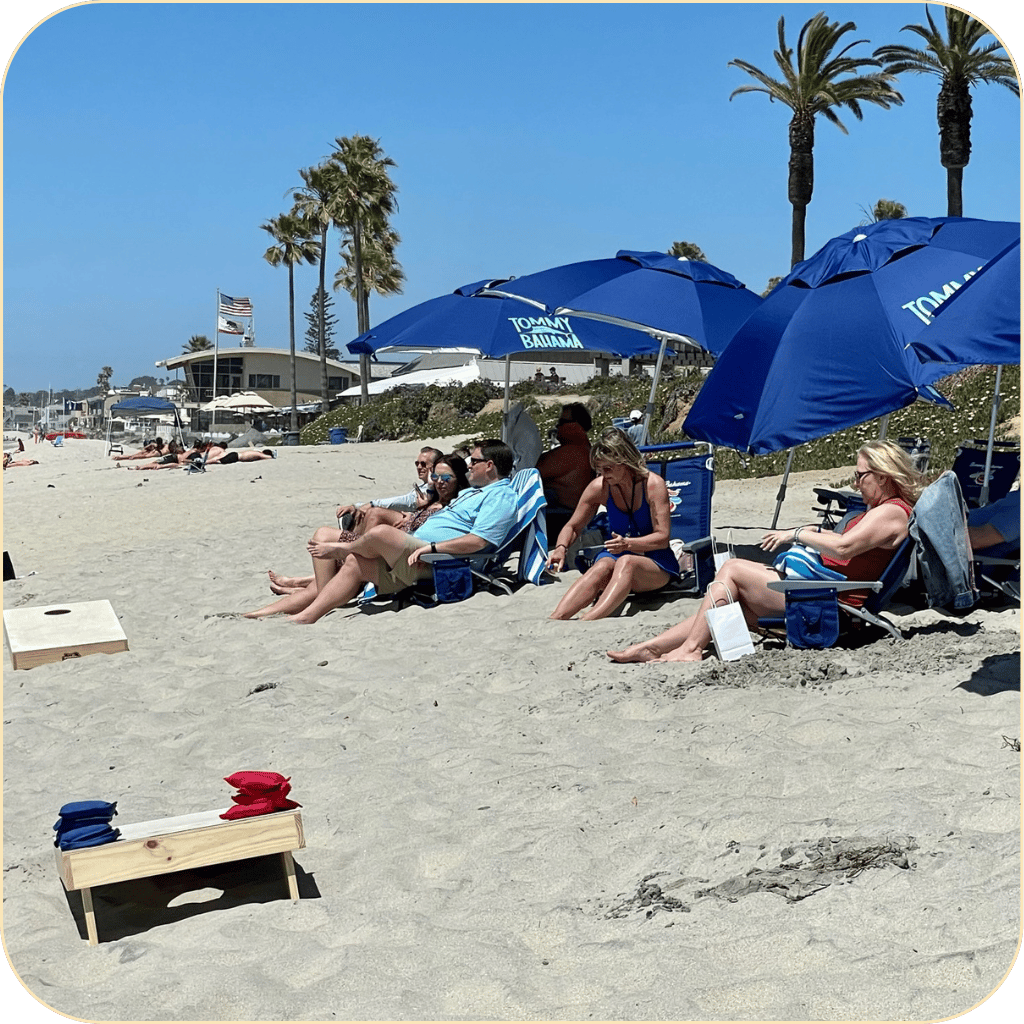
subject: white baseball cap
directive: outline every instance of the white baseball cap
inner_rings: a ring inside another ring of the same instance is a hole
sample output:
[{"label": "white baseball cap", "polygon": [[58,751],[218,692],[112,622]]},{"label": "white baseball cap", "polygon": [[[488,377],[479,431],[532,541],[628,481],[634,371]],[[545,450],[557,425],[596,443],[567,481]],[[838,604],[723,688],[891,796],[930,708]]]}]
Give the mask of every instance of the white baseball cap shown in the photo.
[{"label": "white baseball cap", "polygon": [[643,415],[640,410],[635,409],[630,412],[630,419],[635,421],[642,419]]}]

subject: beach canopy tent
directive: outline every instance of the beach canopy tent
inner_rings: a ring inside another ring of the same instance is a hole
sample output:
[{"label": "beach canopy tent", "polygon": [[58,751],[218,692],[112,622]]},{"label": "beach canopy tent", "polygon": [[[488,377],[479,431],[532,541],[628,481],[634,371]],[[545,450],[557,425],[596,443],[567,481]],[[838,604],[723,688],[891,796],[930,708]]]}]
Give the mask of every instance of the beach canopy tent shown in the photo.
[{"label": "beach canopy tent", "polygon": [[[463,366],[416,370],[373,381],[368,384],[368,394],[379,394],[401,386],[415,386],[424,387],[430,385],[464,384],[481,379],[481,372],[474,358],[469,363]],[[341,392],[339,397],[353,397],[361,394],[361,385],[356,385]]]},{"label": "beach canopy tent", "polygon": [[951,362],[997,366],[995,387],[992,404],[980,503],[987,504],[1003,365],[1020,365],[1020,276],[1020,235],[987,263],[936,310],[932,322],[924,326],[909,347],[925,362]]},{"label": "beach canopy tent", "polygon": [[[950,407],[931,385],[963,364],[923,363],[905,348],[934,309],[1019,234],[1019,224],[957,218],[910,218],[884,221],[851,230],[827,242],[816,254],[795,266],[736,332],[707,378],[682,427],[688,436],[756,455],[780,451],[894,411],[920,397]],[[786,493],[784,480],[778,506]]]},{"label": "beach canopy tent", "polygon": [[119,401],[110,407],[107,422],[106,438],[108,450],[110,445],[111,424],[114,418],[137,419],[171,416],[173,424],[177,430],[179,440],[183,443],[182,424],[180,413],[174,403],[164,398],[145,396],[133,396]]},{"label": "beach canopy tent", "polygon": [[489,279],[462,286],[451,293],[422,302],[378,325],[348,343],[347,348],[353,354],[373,354],[382,349],[401,348],[436,349],[468,349],[490,358],[506,358],[504,427],[507,434],[511,369],[510,355],[524,351],[537,356],[569,350],[603,352],[622,357],[656,353],[661,343],[647,334],[613,324],[591,322],[577,323],[564,316],[557,316],[541,303],[500,296],[492,290],[506,283],[506,279]]},{"label": "beach canopy tent", "polygon": [[648,435],[658,380],[668,344],[699,349],[718,356],[747,317],[764,301],[729,273],[709,263],[651,251],[619,250],[614,258],[571,263],[489,286],[481,294],[522,299],[543,305],[557,317],[568,317],[582,338],[599,324],[613,325],[644,333],[659,341],[659,353],[643,424],[643,439]]}]

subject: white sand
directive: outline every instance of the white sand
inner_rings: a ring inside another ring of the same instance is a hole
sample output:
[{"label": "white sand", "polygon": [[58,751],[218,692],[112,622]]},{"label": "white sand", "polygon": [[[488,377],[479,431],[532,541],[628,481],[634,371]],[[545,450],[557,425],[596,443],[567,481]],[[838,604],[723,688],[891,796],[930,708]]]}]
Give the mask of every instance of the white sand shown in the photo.
[{"label": "white sand", "polygon": [[[614,666],[602,652],[664,629],[694,606],[688,601],[628,608],[624,616],[596,623],[553,623],[546,619],[566,583],[427,610],[336,612],[314,627],[216,617],[267,601],[266,570],[305,571],[304,542],[341,501],[404,491],[418,443],[282,449],[278,461],[211,468],[205,475],[115,470],[98,442],[27,446],[43,464],[4,473],[4,542],[19,573],[37,574],[4,584],[5,608],[107,598],[121,618],[131,651],[13,672],[5,650],[4,943],[14,968],[39,999],[67,1015],[105,1020],[564,1019],[936,1019],[961,1013],[991,993],[1011,964],[1020,931],[1020,757],[1002,737],[1020,738],[1018,614],[977,610],[959,619],[902,609],[906,642],[827,652],[768,651],[726,666]],[[222,777],[243,768],[291,775],[308,842],[296,856],[303,899],[292,905],[274,868],[262,861],[96,890],[101,945],[86,945],[77,896],[65,897],[54,867],[51,827],[62,802],[86,798],[117,799],[122,823],[225,806],[230,792]],[[745,545],[769,522],[779,479],[719,483],[714,519]],[[808,521],[812,482],[837,482],[841,474],[801,474],[791,485],[781,524]],[[846,878],[837,849],[857,863],[882,852],[881,863]]]}]

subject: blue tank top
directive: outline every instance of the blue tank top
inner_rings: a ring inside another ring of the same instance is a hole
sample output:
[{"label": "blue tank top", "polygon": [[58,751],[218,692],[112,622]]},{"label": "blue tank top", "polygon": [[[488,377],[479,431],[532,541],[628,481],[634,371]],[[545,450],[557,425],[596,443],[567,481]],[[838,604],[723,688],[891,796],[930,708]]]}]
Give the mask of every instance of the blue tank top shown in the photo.
[{"label": "blue tank top", "polygon": [[[620,509],[615,502],[613,494],[609,486],[606,506],[610,531],[625,537],[640,537],[650,534],[653,530],[653,524],[645,487],[642,480],[636,480],[634,484],[634,495],[637,485],[641,486],[641,502],[639,508],[634,511]],[[678,577],[680,573],[678,561],[669,547],[643,552],[642,555],[649,558],[673,577]],[[616,559],[621,556],[603,550],[596,558],[610,557]]]}]

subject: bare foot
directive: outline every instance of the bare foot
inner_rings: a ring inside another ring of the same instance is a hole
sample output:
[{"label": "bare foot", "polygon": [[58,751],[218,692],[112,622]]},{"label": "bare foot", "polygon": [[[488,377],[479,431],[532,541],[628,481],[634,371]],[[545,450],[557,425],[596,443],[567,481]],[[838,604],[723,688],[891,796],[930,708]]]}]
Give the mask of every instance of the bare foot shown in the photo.
[{"label": "bare foot", "polygon": [[276,574],[273,570],[268,570],[268,575],[271,583],[283,588],[293,589],[300,588],[307,586],[313,581],[314,576],[300,577],[287,577]]},{"label": "bare foot", "polygon": [[272,592],[273,593],[280,596],[286,596],[300,591],[306,589],[305,586],[286,586],[272,582],[271,582],[269,587]]},{"label": "bare foot", "polygon": [[610,659],[616,662],[621,663],[648,662],[660,659],[660,652],[653,648],[647,642],[633,645],[621,651],[606,651]]},{"label": "bare foot", "polygon": [[703,660],[705,651],[701,650],[694,651],[684,647],[680,647],[662,656],[658,660],[664,662],[699,662]]}]

